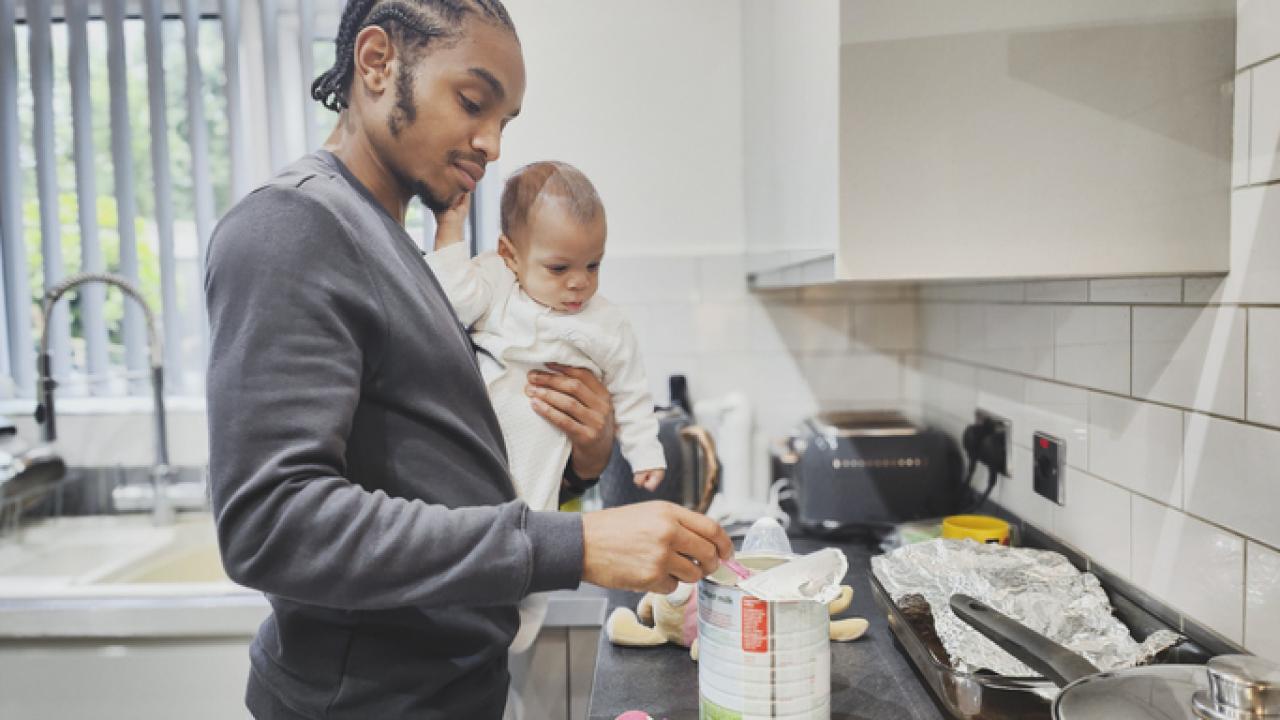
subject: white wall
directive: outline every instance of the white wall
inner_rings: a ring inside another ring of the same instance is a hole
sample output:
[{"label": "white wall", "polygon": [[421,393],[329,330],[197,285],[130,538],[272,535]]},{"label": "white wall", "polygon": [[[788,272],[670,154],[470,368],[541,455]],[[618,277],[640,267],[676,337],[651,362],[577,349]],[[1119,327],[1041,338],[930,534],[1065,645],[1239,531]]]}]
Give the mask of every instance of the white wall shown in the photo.
[{"label": "white wall", "polygon": [[742,152],[741,9],[738,0],[611,0],[605,3],[576,0],[509,0],[506,4],[515,21],[524,48],[528,85],[522,114],[506,131],[501,161],[488,172],[503,178],[512,170],[537,159],[560,159],[578,166],[594,181],[606,205],[609,222],[608,256],[740,252],[743,245]]},{"label": "white wall", "polygon": [[[1280,13],[1272,0],[1243,0],[1239,3],[1230,272],[1228,276],[925,286],[920,293],[920,388],[926,416],[954,431],[970,420],[979,406],[1013,421],[1013,478],[1000,484],[997,500],[1029,522],[1057,536],[1200,623],[1262,655],[1280,660],[1280,360],[1280,161]],[[1031,432],[1042,429],[1067,440],[1066,506],[1060,507],[1031,493]]]}]

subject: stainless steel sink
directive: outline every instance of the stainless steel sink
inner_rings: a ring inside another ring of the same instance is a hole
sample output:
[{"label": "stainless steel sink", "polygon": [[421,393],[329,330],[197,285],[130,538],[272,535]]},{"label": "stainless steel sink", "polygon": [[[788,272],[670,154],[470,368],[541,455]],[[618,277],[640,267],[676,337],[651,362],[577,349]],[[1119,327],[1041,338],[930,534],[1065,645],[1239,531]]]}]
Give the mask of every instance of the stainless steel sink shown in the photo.
[{"label": "stainless steel sink", "polygon": [[212,517],[207,513],[182,514],[173,525],[154,526],[147,515],[129,515],[55,518],[25,528],[20,539],[9,538],[0,544],[0,601],[24,598],[53,599],[90,596],[215,595],[250,591],[233,584],[222,569]]},{"label": "stainless steel sink", "polygon": [[176,548],[162,552],[141,562],[137,566],[124,570],[112,577],[98,582],[133,583],[230,583],[223,569],[216,545],[209,544],[185,548]]}]

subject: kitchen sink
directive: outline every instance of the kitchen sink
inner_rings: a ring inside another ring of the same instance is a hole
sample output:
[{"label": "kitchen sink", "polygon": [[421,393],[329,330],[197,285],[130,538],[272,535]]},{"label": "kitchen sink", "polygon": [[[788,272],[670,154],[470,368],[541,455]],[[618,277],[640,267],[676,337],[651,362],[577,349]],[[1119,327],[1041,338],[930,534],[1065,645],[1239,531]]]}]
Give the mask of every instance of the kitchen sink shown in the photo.
[{"label": "kitchen sink", "polygon": [[217,547],[213,543],[195,547],[178,549],[160,553],[141,562],[137,566],[124,570],[112,577],[98,582],[133,583],[223,583],[230,582],[223,569]]},{"label": "kitchen sink", "polygon": [[190,592],[225,592],[239,588],[223,572],[211,516],[207,513],[180,514],[174,525],[153,526],[149,515],[127,515],[54,518],[25,528],[21,536],[0,541],[0,599],[22,597],[66,597],[71,596],[170,593],[180,585]]},{"label": "kitchen sink", "polygon": [[[144,720],[246,717],[242,696],[249,669],[250,641],[270,610],[264,595],[229,581],[222,568],[212,517],[207,513],[180,513],[174,525],[153,527],[149,514],[55,518],[24,526],[21,536],[0,538],[0,688],[0,717],[104,717]],[[518,687],[524,687],[530,703],[554,702],[557,709],[575,703],[585,709],[605,606],[603,591],[553,592],[544,627],[526,667],[512,670]],[[76,692],[66,693],[67,677],[76,677]],[[531,716],[551,717],[539,704]],[[573,674],[566,685],[565,667]]]},{"label": "kitchen sink", "polygon": [[25,527],[20,536],[9,536],[0,541],[0,644],[4,639],[235,637],[247,642],[269,609],[262,593],[234,584],[223,571],[210,513],[180,513],[172,525],[154,526],[148,514],[51,518]]},{"label": "kitchen sink", "polygon": [[[249,670],[249,643],[270,609],[261,593],[231,583],[222,570],[212,518],[208,512],[179,513],[173,525],[154,526],[149,513],[51,518],[32,523],[0,540],[0,686],[0,717],[92,717],[155,720],[176,717],[205,719],[247,717],[243,705],[244,682]],[[67,678],[76,678],[76,692],[66,692]]]}]

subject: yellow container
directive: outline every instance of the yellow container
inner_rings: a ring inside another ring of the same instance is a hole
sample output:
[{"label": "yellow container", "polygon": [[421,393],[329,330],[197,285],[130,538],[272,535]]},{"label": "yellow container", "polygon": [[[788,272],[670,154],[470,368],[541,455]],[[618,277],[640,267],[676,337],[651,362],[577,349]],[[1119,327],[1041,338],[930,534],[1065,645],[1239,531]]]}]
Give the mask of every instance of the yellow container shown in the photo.
[{"label": "yellow container", "polygon": [[971,539],[981,543],[995,543],[1005,545],[1009,544],[1010,525],[1005,521],[994,517],[979,515],[955,515],[943,518],[942,529],[942,537],[952,539]]}]

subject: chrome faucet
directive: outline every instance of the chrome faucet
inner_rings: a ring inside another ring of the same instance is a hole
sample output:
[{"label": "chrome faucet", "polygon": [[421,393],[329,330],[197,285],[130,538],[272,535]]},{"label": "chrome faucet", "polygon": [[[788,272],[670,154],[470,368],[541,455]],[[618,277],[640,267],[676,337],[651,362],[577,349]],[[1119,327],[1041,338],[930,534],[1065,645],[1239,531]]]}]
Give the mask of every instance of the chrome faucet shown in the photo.
[{"label": "chrome faucet", "polygon": [[155,461],[152,473],[154,495],[153,520],[158,526],[174,523],[175,513],[168,496],[172,470],[169,464],[165,411],[163,393],[163,376],[162,347],[153,312],[141,294],[127,278],[106,273],[80,273],[67,278],[48,290],[43,298],[42,311],[43,326],[40,343],[38,397],[35,418],[43,427],[43,440],[50,444],[57,438],[54,405],[54,390],[57,384],[52,375],[51,358],[49,352],[49,319],[54,306],[65,293],[81,285],[94,282],[115,286],[140,305],[144,313],[149,346],[150,376],[153,395],[155,438]]}]

